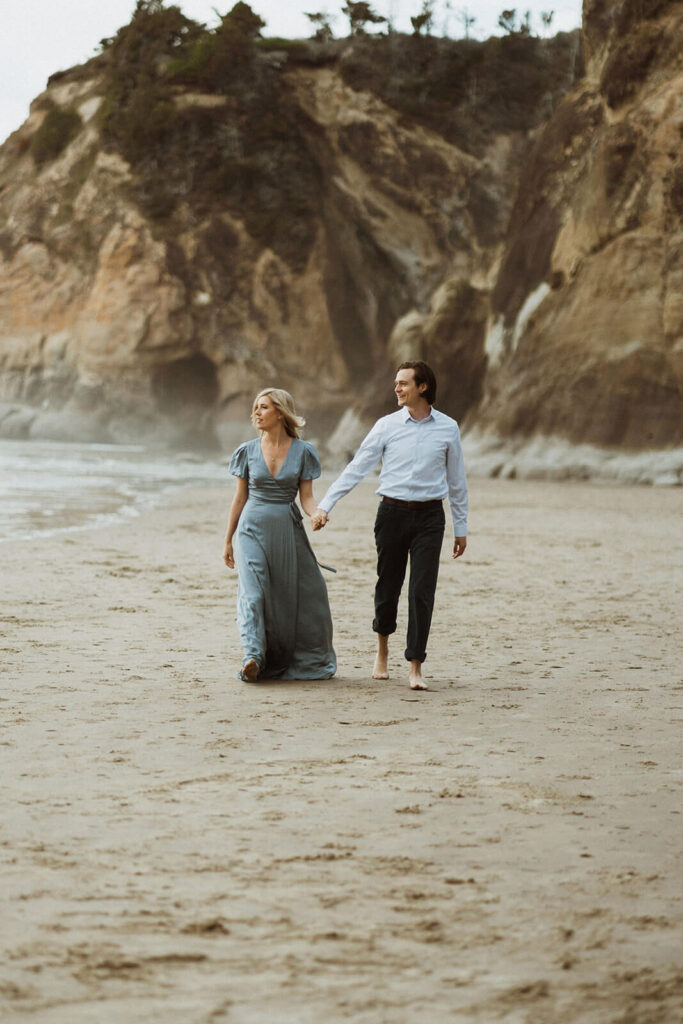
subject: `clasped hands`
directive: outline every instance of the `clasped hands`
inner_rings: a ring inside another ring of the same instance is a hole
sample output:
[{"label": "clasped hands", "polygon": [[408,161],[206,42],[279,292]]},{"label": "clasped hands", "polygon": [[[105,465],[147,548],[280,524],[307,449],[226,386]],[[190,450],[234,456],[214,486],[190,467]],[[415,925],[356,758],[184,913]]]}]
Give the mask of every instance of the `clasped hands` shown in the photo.
[{"label": "clasped hands", "polygon": [[322,509],[318,508],[311,517],[311,525],[313,530],[316,531],[321,529],[326,525],[329,520],[328,514]]}]

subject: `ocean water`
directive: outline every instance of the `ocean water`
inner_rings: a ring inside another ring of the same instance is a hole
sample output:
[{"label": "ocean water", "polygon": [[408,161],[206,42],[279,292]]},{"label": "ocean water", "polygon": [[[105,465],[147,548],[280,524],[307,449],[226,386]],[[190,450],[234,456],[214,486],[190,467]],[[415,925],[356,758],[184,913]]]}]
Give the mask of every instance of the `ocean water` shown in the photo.
[{"label": "ocean water", "polygon": [[226,459],[203,459],[192,455],[152,452],[137,446],[77,444],[54,442],[0,440],[0,543],[109,524],[139,515],[143,510],[160,503],[172,492],[186,486],[221,486],[230,483]]}]

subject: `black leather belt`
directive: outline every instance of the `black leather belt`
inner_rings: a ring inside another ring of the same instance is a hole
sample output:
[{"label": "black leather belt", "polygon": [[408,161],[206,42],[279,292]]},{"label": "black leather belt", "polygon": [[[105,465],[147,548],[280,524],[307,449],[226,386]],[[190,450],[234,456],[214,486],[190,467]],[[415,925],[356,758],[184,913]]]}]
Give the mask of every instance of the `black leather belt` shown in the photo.
[{"label": "black leather belt", "polygon": [[383,503],[413,510],[424,511],[442,506],[443,499],[436,499],[424,501],[416,501],[402,500],[382,495],[381,500]]}]

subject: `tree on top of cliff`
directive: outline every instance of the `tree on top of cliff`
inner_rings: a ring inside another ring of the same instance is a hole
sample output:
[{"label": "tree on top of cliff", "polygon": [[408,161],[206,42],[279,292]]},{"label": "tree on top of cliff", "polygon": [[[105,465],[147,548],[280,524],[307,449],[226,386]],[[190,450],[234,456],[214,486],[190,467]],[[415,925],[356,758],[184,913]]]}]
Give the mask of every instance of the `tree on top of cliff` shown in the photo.
[{"label": "tree on top of cliff", "polygon": [[173,116],[164,91],[158,84],[160,68],[170,55],[189,43],[201,33],[201,26],[185,17],[178,6],[164,7],[161,0],[138,0],[135,11],[129,24],[121,28],[107,46],[106,89],[101,118],[104,140],[119,143],[130,160],[140,151],[153,144],[158,134],[163,134],[164,123]]},{"label": "tree on top of cliff", "polygon": [[221,17],[222,26],[226,27],[243,37],[254,39],[259,36],[266,23],[261,17],[254,12],[249,5],[240,0],[227,14]]},{"label": "tree on top of cliff", "polygon": [[220,24],[214,32],[205,33],[192,45],[184,65],[181,59],[169,68],[169,74],[179,79],[192,82],[207,88],[224,92],[247,82],[253,77],[256,58],[254,44],[266,23],[246,4],[239,1],[227,15],[221,16]]},{"label": "tree on top of cliff", "polygon": [[555,13],[552,9],[549,11],[541,11],[541,18],[542,24],[545,30],[550,31],[551,26],[554,19]]},{"label": "tree on top of cliff", "polygon": [[386,23],[387,19],[375,13],[368,2],[347,2],[342,8],[342,13],[348,18],[352,35],[362,35],[365,31],[365,26],[367,23],[378,24]]},{"label": "tree on top of cliff", "polygon": [[467,7],[458,9],[457,16],[463,27],[464,35],[465,40],[469,39],[469,31],[476,21],[476,16],[471,15]]},{"label": "tree on top of cliff", "polygon": [[157,145],[165,143],[177,123],[177,113],[165,80],[172,79],[220,92],[248,84],[254,76],[255,51],[254,43],[266,23],[245,3],[239,2],[225,15],[221,16],[219,26],[212,32],[184,16],[178,6],[164,7],[163,0],[138,0],[131,22],[120,30],[111,42],[107,52],[106,91],[102,114],[102,129],[105,140],[116,144],[128,159],[134,162],[149,156]]},{"label": "tree on top of cliff", "polygon": [[502,11],[498,19],[498,26],[510,35],[517,34],[527,36],[531,35],[531,12],[527,10],[522,21],[518,25],[517,18],[517,13],[516,9],[507,9]]},{"label": "tree on top of cliff", "polygon": [[[245,3],[237,3],[212,30],[185,19],[177,7],[166,8],[157,0],[141,0],[130,24],[121,30],[103,55],[106,92],[101,109],[101,130],[105,144],[120,151],[132,166],[136,199],[162,232],[172,232],[171,219],[180,199],[200,215],[223,210],[240,219],[248,233],[297,267],[305,261],[314,236],[312,211],[317,193],[316,173],[302,137],[306,121],[280,80],[279,67],[259,45],[263,20]],[[176,102],[180,83],[226,98],[226,102],[188,107]]]},{"label": "tree on top of cliff", "polygon": [[200,33],[203,28],[184,15],[178,6],[164,7],[162,0],[137,0],[136,9],[129,24],[120,28],[113,40],[103,40],[104,44],[110,43],[108,50],[109,63],[117,66],[118,71],[152,75],[156,72],[158,59]]},{"label": "tree on top of cliff", "polygon": [[434,11],[434,0],[423,0],[422,11],[417,15],[410,18],[413,29],[415,35],[419,35],[424,28],[426,34],[429,34],[433,25]]},{"label": "tree on top of cliff", "polygon": [[329,15],[323,12],[316,12],[314,13],[306,13],[306,17],[310,20],[315,29],[315,39],[322,42],[326,42],[334,38]]}]

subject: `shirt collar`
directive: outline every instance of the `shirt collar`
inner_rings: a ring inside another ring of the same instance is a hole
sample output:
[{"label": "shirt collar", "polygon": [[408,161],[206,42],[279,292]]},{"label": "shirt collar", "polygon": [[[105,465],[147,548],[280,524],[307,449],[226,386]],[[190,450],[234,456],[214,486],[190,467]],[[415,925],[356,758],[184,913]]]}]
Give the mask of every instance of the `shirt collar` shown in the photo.
[{"label": "shirt collar", "polygon": [[400,411],[402,415],[402,421],[406,424],[409,420],[416,423],[424,422],[434,418],[433,414],[434,412],[433,406],[432,408],[431,406],[429,415],[422,420],[414,420],[409,411],[408,407],[403,407]]}]

